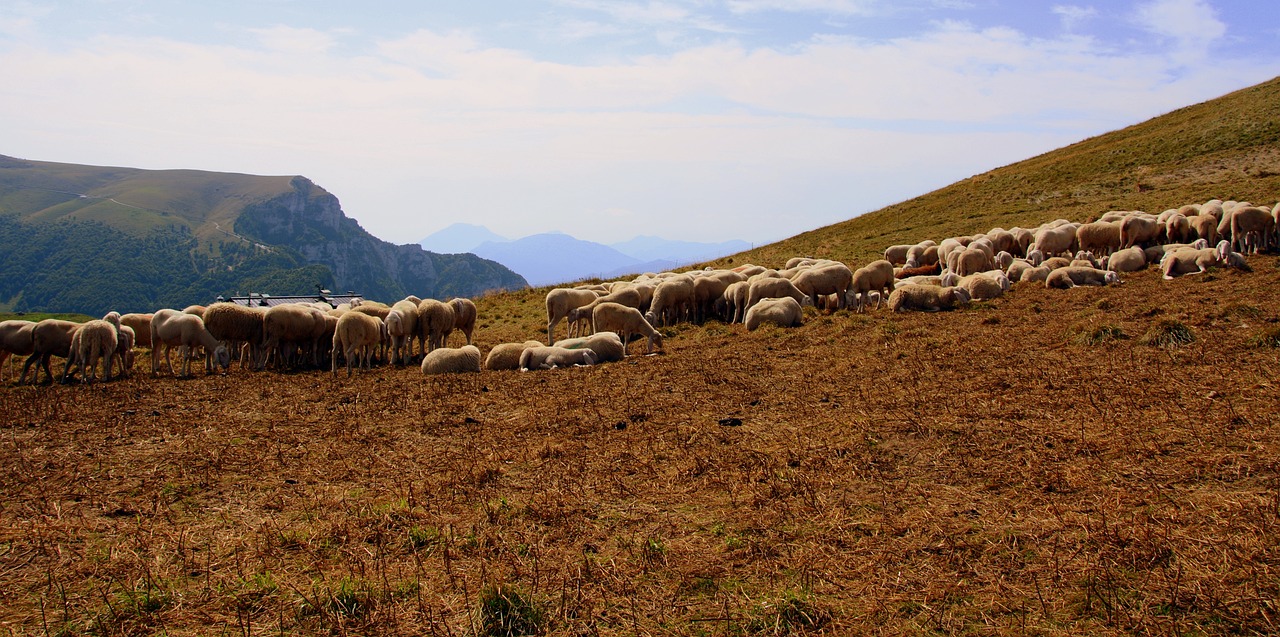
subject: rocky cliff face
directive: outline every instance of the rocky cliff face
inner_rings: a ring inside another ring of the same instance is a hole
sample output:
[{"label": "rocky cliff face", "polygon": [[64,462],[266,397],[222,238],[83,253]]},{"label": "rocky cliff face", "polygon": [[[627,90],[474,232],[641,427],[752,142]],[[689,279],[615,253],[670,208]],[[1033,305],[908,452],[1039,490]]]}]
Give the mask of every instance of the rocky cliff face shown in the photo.
[{"label": "rocky cliff face", "polygon": [[443,255],[427,252],[417,245],[395,245],[372,236],[344,213],[336,197],[301,176],[291,181],[292,191],[245,208],[235,225],[235,233],[272,245],[282,245],[297,251],[308,263],[325,265],[333,272],[336,291],[355,290],[369,298],[390,301],[412,294],[421,297],[473,296],[489,290],[522,288],[528,285],[521,276],[498,263],[470,255]]}]

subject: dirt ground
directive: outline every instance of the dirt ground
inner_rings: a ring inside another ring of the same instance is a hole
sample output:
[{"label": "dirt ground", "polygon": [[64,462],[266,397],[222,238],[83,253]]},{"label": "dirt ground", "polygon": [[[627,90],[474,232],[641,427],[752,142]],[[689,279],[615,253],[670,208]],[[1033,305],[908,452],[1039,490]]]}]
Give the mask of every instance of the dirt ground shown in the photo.
[{"label": "dirt ground", "polygon": [[[804,328],[747,331],[739,325],[671,328],[664,353],[588,368],[424,378],[416,369],[376,369],[349,379],[324,372],[232,372],[183,380],[146,374],[94,386],[0,387],[0,627],[11,634],[308,634],[463,635],[534,631],[562,635],[989,634],[1276,634],[1280,627],[1280,432],[1276,372],[1280,349],[1280,272],[1273,257],[1251,257],[1255,270],[1162,281],[1152,269],[1120,286],[1059,291],[1023,283],[1001,299],[942,314],[809,314]],[[481,328],[482,350],[497,342]]]}]

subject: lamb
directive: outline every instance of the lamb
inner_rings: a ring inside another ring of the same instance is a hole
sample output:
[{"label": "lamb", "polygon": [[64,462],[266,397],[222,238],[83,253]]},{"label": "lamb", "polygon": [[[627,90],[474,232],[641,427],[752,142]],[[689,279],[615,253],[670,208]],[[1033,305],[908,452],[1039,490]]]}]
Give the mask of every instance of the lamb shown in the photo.
[{"label": "lamb", "polygon": [[595,351],[586,348],[578,349],[570,349],[551,346],[540,346],[527,349],[521,354],[520,367],[522,371],[545,369],[552,369],[557,367],[580,366],[587,366],[594,365],[596,361]]},{"label": "lamb", "polygon": [[970,301],[968,290],[960,287],[944,287],[921,285],[909,285],[895,289],[889,298],[888,303],[889,309],[894,312],[917,311],[934,312],[953,309]]},{"label": "lamb", "polygon": [[655,348],[659,349],[663,347],[662,337],[636,308],[632,308],[615,303],[603,303],[596,306],[592,314],[593,332],[616,332],[624,346],[625,356],[625,345],[629,340],[630,334],[639,334],[648,338],[646,353],[653,353]]},{"label": "lamb", "polygon": [[469,344],[459,348],[451,348],[443,347],[435,349],[425,355],[421,364],[421,370],[424,375],[481,372],[481,354],[479,349],[474,345]]},{"label": "lamb", "polygon": [[554,346],[569,349],[589,349],[596,353],[596,363],[612,362],[621,361],[626,355],[626,348],[620,337],[615,332],[601,332],[590,336],[568,339],[557,341]]},{"label": "lamb", "polygon": [[205,328],[203,320],[199,315],[167,309],[157,311],[153,316],[150,329],[153,346],[152,353],[152,373],[158,375],[160,368],[160,346],[163,345],[165,357],[170,373],[174,373],[171,361],[171,347],[178,346],[182,362],[182,377],[189,376],[190,361],[196,347],[202,347],[213,353],[215,364],[226,370],[230,365],[230,356],[227,347],[223,345]]},{"label": "lamb", "polygon": [[1249,267],[1241,254],[1230,250],[1230,243],[1225,240],[1221,240],[1216,247],[1196,250],[1188,248],[1173,251],[1166,254],[1160,263],[1164,279],[1169,280],[1187,274],[1197,274],[1216,266],[1230,267],[1250,271]]},{"label": "lamb", "polygon": [[4,369],[6,363],[11,355],[18,356],[28,356],[32,354],[33,339],[32,333],[36,323],[32,321],[20,320],[7,320],[0,323],[0,369]]},{"label": "lamb", "polygon": [[749,299],[751,282],[747,281],[740,281],[732,284],[725,290],[724,297],[724,301],[727,306],[730,323],[738,323],[743,319]]},{"label": "lamb", "polygon": [[84,370],[84,381],[90,383],[96,380],[96,368],[100,359],[102,363],[104,380],[109,382],[119,339],[118,329],[119,315],[115,315],[113,320],[91,320],[82,325],[73,335],[63,374],[63,383],[68,382],[75,371],[72,367]]},{"label": "lamb", "polygon": [[600,296],[594,291],[569,288],[556,288],[548,292],[545,299],[547,316],[547,329],[548,345],[554,341],[555,326],[563,319],[567,317],[570,310],[589,304]]},{"label": "lamb", "polygon": [[417,323],[418,333],[426,348],[424,354],[439,347],[444,347],[448,335],[454,327],[455,315],[452,305],[433,299],[424,299],[418,304]]},{"label": "lamb", "polygon": [[71,356],[71,342],[75,332],[80,328],[81,324],[57,319],[46,319],[37,323],[32,329],[32,341],[31,354],[24,364],[18,384],[23,383],[31,366],[39,361],[39,365],[33,377],[32,384],[39,382],[39,372],[42,367],[50,383],[54,379],[48,361],[54,355],[64,358]]},{"label": "lamb", "polygon": [[1103,270],[1085,266],[1070,266],[1057,269],[1050,273],[1045,282],[1046,288],[1067,289],[1079,286],[1102,286],[1110,284],[1116,284],[1120,282],[1116,272]]},{"label": "lamb", "polygon": [[534,347],[544,346],[541,341],[528,340],[522,343],[504,343],[496,345],[491,349],[484,362],[483,369],[488,370],[518,370],[520,366],[520,357],[524,350]]},{"label": "lamb", "polygon": [[153,315],[149,313],[128,313],[121,316],[120,321],[122,326],[128,326],[132,328],[137,336],[136,343],[138,347],[150,348],[152,345],[150,339],[150,322]]},{"label": "lamb", "polygon": [[470,299],[464,298],[454,298],[447,303],[452,307],[454,315],[453,329],[461,331],[465,336],[467,345],[471,345],[473,340],[473,335],[477,318],[477,309],[474,303]]},{"label": "lamb", "polygon": [[876,300],[876,307],[878,311],[882,299],[893,291],[895,278],[892,264],[886,260],[876,260],[862,267],[853,273],[850,286],[848,291],[849,301],[855,303],[857,312],[862,312],[867,304],[869,292],[875,291],[879,293]]},{"label": "lamb", "polygon": [[374,352],[387,330],[385,323],[376,316],[356,311],[352,311],[344,314],[339,318],[332,338],[331,361],[331,373],[336,376],[338,354],[343,353],[348,377],[353,374],[353,365],[359,364],[365,370],[369,370]]},{"label": "lamb", "polygon": [[119,361],[121,368],[121,376],[126,378],[129,377],[135,361],[133,350],[136,343],[136,333],[134,329],[127,325],[121,325],[118,330],[118,339],[116,351],[116,357]]},{"label": "lamb", "polygon": [[786,328],[793,327],[800,327],[803,323],[803,313],[800,304],[792,297],[762,299],[749,310],[744,319],[744,324],[749,331],[753,331],[767,323]]},{"label": "lamb", "polygon": [[262,349],[264,334],[264,311],[228,302],[218,302],[208,307],[203,316],[205,328],[219,341],[226,345],[229,351],[237,351],[248,355],[241,358],[241,369],[250,363],[255,367],[262,357]]},{"label": "lamb", "polygon": [[846,294],[852,282],[852,272],[848,266],[842,263],[835,263],[800,272],[791,281],[799,291],[810,298],[816,306],[820,296],[835,295],[838,309],[844,309],[846,302]]}]

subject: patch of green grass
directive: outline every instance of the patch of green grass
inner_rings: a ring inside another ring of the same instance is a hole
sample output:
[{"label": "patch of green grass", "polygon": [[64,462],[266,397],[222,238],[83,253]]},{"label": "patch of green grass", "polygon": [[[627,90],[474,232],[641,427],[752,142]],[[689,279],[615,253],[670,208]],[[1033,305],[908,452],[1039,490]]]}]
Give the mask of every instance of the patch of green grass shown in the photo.
[{"label": "patch of green grass", "polygon": [[1162,319],[1149,329],[1140,340],[1141,344],[1162,347],[1177,347],[1189,344],[1196,340],[1195,334],[1188,326],[1176,320],[1170,319]]},{"label": "patch of green grass", "polygon": [[546,615],[539,605],[528,595],[515,586],[504,584],[487,585],[480,591],[478,613],[479,634],[486,637],[512,637],[539,634],[546,628]]},{"label": "patch of green grass", "polygon": [[96,317],[78,313],[58,313],[36,312],[0,312],[0,321],[9,320],[23,320],[37,322],[47,319],[54,319],[65,320],[79,323],[83,323],[93,319]]},{"label": "patch of green grass", "polygon": [[777,602],[763,605],[758,612],[758,616],[746,626],[750,634],[784,635],[821,630],[831,622],[832,616],[830,611],[815,601],[811,595],[789,591]]},{"label": "patch of green grass", "polygon": [[1252,347],[1259,348],[1275,348],[1280,347],[1280,326],[1274,326],[1267,329],[1260,334],[1250,339],[1249,343]]},{"label": "patch of green grass", "polygon": [[1120,327],[1108,324],[1099,325],[1087,324],[1076,324],[1067,329],[1067,335],[1070,342],[1083,345],[1096,345],[1101,343],[1128,339],[1129,337]]}]

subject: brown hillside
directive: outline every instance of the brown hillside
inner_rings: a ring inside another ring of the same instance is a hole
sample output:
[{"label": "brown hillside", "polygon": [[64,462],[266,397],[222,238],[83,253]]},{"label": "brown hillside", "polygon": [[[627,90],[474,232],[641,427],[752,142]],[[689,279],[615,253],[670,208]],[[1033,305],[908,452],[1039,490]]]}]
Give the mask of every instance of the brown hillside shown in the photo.
[{"label": "brown hillside", "polygon": [[[0,615],[15,634],[471,634],[482,626],[482,590],[500,583],[541,611],[540,626],[553,635],[769,635],[795,633],[1272,634],[1278,597],[1280,448],[1275,347],[1280,308],[1276,259],[1258,256],[1253,273],[1225,273],[1163,282],[1150,270],[1115,288],[1057,291],[1024,284],[1000,301],[939,315],[812,315],[801,329],[688,328],[668,342],[667,354],[589,368],[424,378],[414,369],[377,369],[351,380],[322,373],[233,373],[182,381],[140,373],[127,380],[92,386],[0,388]],[[1143,337],[1170,320],[1190,328],[1194,343],[1163,347],[1142,344]],[[480,331],[480,342],[492,343],[493,325]]]}]

